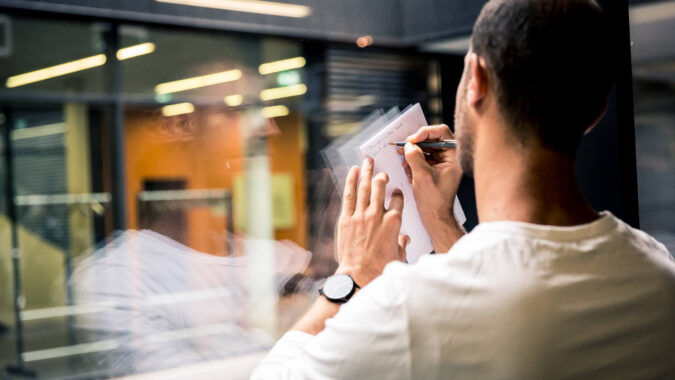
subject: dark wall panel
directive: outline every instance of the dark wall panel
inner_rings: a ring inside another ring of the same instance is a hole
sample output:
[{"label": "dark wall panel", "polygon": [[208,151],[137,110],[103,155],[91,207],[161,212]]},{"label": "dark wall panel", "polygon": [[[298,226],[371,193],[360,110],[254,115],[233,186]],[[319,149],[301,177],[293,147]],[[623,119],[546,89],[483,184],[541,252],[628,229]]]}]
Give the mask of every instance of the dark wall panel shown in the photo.
[{"label": "dark wall panel", "polygon": [[598,126],[585,138],[579,151],[577,163],[577,174],[586,197],[596,209],[609,210],[622,219],[635,227],[639,227],[639,218],[635,140],[630,39],[627,0],[600,0],[599,2],[612,17],[613,35],[617,37],[618,47],[614,54],[614,68],[617,72],[616,85],[610,96],[607,114]]},{"label": "dark wall panel", "polygon": [[486,1],[482,0],[409,0],[402,0],[401,9],[403,13],[403,32],[408,42],[416,43],[470,34],[475,21]]},{"label": "dark wall panel", "polygon": [[353,43],[358,36],[372,35],[377,45],[405,46],[431,40],[468,34],[485,0],[368,0],[275,0],[279,2],[310,6],[313,12],[306,18],[290,18],[163,3],[152,0],[5,0],[0,2],[0,6],[134,21],[188,26],[321,39]]},{"label": "dark wall panel", "polygon": [[307,18],[293,18],[172,4],[162,3],[152,0],[5,0],[0,2],[0,6],[33,10],[144,22],[177,25],[289,36],[354,42],[358,36],[371,35],[379,45],[399,45],[403,43],[400,21],[401,13],[398,5],[400,0],[372,0],[368,1],[354,0],[309,0],[275,1],[310,6],[312,11]]}]

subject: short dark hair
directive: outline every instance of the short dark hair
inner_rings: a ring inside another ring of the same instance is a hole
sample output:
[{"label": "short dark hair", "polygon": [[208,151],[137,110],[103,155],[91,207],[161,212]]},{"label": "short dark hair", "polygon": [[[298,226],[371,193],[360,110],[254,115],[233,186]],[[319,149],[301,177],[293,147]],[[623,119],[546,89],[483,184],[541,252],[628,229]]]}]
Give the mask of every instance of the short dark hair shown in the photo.
[{"label": "short dark hair", "polygon": [[486,4],[474,26],[471,50],[486,61],[501,112],[515,137],[523,142],[533,137],[547,148],[574,156],[585,131],[602,111],[614,79],[613,70],[614,46],[609,18],[593,0],[492,0]]}]

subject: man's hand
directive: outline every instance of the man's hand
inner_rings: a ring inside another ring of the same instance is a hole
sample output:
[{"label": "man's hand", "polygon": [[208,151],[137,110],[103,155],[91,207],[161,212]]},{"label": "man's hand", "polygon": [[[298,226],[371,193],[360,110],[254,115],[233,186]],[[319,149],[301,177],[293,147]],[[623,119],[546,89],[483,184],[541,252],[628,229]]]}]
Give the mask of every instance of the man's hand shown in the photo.
[{"label": "man's hand", "polygon": [[386,186],[389,180],[385,173],[379,173],[373,178],[373,159],[369,157],[364,160],[359,181],[359,168],[355,167],[350,170],[344,191],[342,209],[338,224],[337,243],[339,267],[336,272],[350,274],[356,283],[362,287],[380,275],[388,262],[397,260],[401,261],[405,260],[405,247],[409,242],[409,236],[399,236],[404,200],[400,190],[396,190],[392,195],[388,211],[384,206]]},{"label": "man's hand", "polygon": [[408,137],[404,152],[406,161],[404,167],[413,186],[414,197],[423,223],[431,238],[434,249],[437,253],[446,253],[452,246],[465,232],[456,222],[453,211],[454,200],[462,177],[462,171],[456,157],[455,149],[440,150],[434,149],[424,153],[420,147],[414,144],[425,141],[437,141],[450,139],[454,137],[447,125],[423,127],[416,133]]}]

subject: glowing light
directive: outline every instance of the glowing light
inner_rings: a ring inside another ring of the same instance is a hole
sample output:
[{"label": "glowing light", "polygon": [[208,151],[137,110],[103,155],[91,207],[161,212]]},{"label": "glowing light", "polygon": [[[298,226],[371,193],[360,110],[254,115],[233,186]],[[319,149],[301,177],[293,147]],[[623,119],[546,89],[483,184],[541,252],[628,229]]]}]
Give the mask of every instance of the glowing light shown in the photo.
[{"label": "glowing light", "polygon": [[373,44],[373,40],[372,36],[368,35],[367,35],[357,38],[356,43],[358,47],[363,48],[367,47]]},{"label": "glowing light", "polygon": [[180,103],[166,106],[162,107],[162,115],[166,117],[175,116],[184,114],[188,114],[194,112],[195,108],[191,103]]},{"label": "glowing light", "polygon": [[242,12],[262,14],[286,17],[299,18],[308,17],[311,13],[311,8],[303,5],[291,4],[267,1],[249,0],[155,0],[159,2],[183,5],[211,8]]},{"label": "glowing light", "polygon": [[224,102],[229,106],[233,107],[241,105],[243,102],[243,96],[238,94],[237,95],[233,95],[227,96],[224,98]]},{"label": "glowing light", "polygon": [[296,57],[282,60],[265,63],[261,64],[258,69],[260,74],[264,75],[272,73],[284,71],[303,67],[306,65],[306,61],[304,57]]},{"label": "glowing light", "polygon": [[307,89],[306,85],[302,84],[298,84],[296,85],[289,86],[267,89],[261,91],[260,96],[261,100],[265,101],[283,98],[302,95],[306,93]]},{"label": "glowing light", "polygon": [[274,106],[264,107],[262,110],[262,115],[266,118],[272,118],[286,116],[290,113],[289,109],[285,106],[281,105],[278,105]]},{"label": "glowing light", "polygon": [[288,71],[283,71],[278,73],[276,80],[278,86],[288,86],[297,84],[301,83],[301,78],[300,74],[298,70],[290,70]]},{"label": "glowing light", "polygon": [[218,84],[235,81],[242,77],[242,73],[240,69],[235,69],[222,72],[195,77],[163,83],[156,86],[154,91],[158,94],[165,94],[188,90]]},{"label": "glowing light", "polygon": [[173,98],[171,94],[156,94],[155,99],[158,103],[167,103],[171,102],[172,98]]},{"label": "glowing light", "polygon": [[149,54],[155,51],[155,43],[144,43],[117,50],[116,56],[118,60],[124,60],[135,57],[143,55]]},{"label": "glowing light", "polygon": [[[104,65],[107,60],[105,54],[99,54],[93,56],[80,59],[14,76],[8,78],[6,84],[7,88],[13,88],[69,74]],[[143,43],[125,48],[119,49],[116,54],[117,59],[124,60],[152,53],[155,49],[155,44],[151,43]]]},{"label": "glowing light", "polygon": [[106,57],[103,53],[93,56],[57,65],[34,71],[14,76],[8,78],[6,84],[7,88],[12,88],[37,82],[56,77],[96,67],[104,65],[106,61]]}]

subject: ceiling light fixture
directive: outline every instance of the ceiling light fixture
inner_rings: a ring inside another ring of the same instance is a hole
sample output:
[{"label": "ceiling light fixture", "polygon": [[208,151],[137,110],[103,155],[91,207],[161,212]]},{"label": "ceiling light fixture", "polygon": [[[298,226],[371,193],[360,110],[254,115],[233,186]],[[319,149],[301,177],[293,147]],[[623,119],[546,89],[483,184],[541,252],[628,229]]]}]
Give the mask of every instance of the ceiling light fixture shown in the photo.
[{"label": "ceiling light fixture", "polygon": [[277,2],[252,0],[156,0],[157,2],[219,9],[233,11],[262,14],[286,17],[299,18],[308,17],[311,13],[311,8],[307,6],[294,4],[289,4]]},{"label": "ceiling light fixture", "polygon": [[72,73],[100,66],[104,65],[106,61],[106,57],[104,53],[93,56],[69,62],[22,74],[16,75],[8,78],[6,82],[6,87],[11,88],[17,87]]},{"label": "ceiling light fixture", "polygon": [[306,61],[304,57],[296,57],[282,60],[265,63],[261,64],[258,69],[260,74],[264,75],[303,67],[306,65]]},{"label": "ceiling light fixture", "polygon": [[368,35],[358,37],[356,41],[356,45],[360,48],[364,48],[372,45],[373,44],[373,40],[372,36]]},{"label": "ceiling light fixture", "polygon": [[290,113],[289,109],[285,106],[281,105],[278,105],[274,106],[264,107],[262,110],[262,115],[266,118],[272,118],[286,116]]},{"label": "ceiling light fixture", "polygon": [[[107,60],[105,54],[100,54],[80,59],[14,76],[8,78],[6,82],[6,87],[11,88],[17,87],[45,80],[104,65]],[[116,54],[117,59],[124,60],[151,53],[155,51],[155,44],[151,43],[143,43],[125,48],[119,49]]]},{"label": "ceiling light fixture", "polygon": [[166,106],[162,107],[161,111],[163,116],[168,117],[191,113],[195,110],[194,106],[190,103],[180,103]]},{"label": "ceiling light fixture", "polygon": [[124,60],[132,58],[143,55],[149,54],[155,51],[155,44],[148,42],[149,43],[144,43],[117,50],[116,56],[118,60]]},{"label": "ceiling light fixture", "polygon": [[231,95],[224,97],[224,101],[227,105],[231,107],[235,107],[241,105],[243,102],[243,96],[238,94],[236,95]]},{"label": "ceiling light fixture", "polygon": [[238,80],[242,77],[242,73],[240,69],[235,69],[222,72],[195,77],[158,84],[155,88],[155,92],[158,94],[166,94],[214,85]]},{"label": "ceiling light fixture", "polygon": [[260,92],[260,97],[261,100],[265,101],[283,98],[302,95],[306,93],[307,89],[306,85],[302,84],[298,84],[296,85],[266,89]]}]

